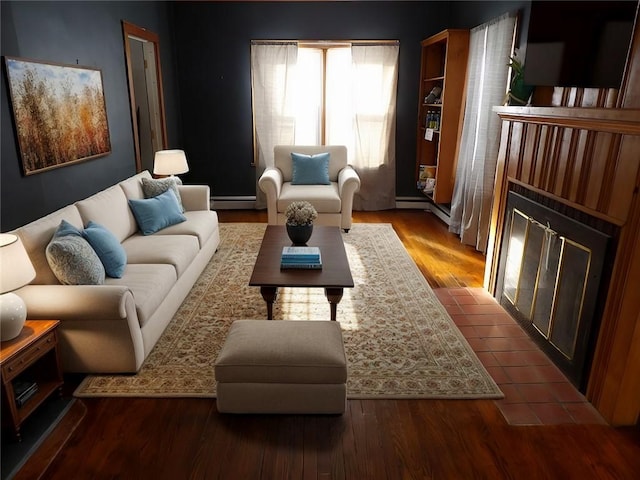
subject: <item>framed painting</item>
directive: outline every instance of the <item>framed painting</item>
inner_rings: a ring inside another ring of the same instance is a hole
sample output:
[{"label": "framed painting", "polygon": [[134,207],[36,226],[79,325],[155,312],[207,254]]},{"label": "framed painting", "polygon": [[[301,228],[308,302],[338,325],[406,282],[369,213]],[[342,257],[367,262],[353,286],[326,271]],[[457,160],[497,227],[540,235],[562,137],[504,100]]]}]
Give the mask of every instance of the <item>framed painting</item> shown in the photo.
[{"label": "framed painting", "polygon": [[6,69],[17,137],[24,174],[29,175],[110,154],[111,148],[101,70],[84,66],[56,64],[5,56]]}]

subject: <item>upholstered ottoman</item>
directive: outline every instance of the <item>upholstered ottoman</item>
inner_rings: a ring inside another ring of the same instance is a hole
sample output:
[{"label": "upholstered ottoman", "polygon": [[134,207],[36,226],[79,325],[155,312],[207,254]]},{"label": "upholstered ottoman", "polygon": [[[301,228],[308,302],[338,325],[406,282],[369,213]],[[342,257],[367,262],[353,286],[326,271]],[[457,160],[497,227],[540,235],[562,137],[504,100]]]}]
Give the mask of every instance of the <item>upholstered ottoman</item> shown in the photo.
[{"label": "upholstered ottoman", "polygon": [[340,414],[345,411],[347,367],[340,323],[333,321],[296,321],[238,320],[233,323],[215,364],[215,374],[217,382],[217,406],[219,412],[234,413]]}]

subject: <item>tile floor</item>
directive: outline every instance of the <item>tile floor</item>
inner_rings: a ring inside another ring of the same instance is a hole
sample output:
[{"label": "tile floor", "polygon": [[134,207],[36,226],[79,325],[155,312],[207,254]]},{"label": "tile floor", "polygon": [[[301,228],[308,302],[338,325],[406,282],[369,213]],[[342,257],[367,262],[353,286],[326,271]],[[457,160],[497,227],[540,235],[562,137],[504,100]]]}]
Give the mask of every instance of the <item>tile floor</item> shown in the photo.
[{"label": "tile floor", "polygon": [[510,425],[545,425],[575,423],[606,424],[598,412],[536,345],[519,325],[497,302],[488,292],[480,288],[441,288],[434,291],[479,358],[505,395],[504,399],[494,401]]}]

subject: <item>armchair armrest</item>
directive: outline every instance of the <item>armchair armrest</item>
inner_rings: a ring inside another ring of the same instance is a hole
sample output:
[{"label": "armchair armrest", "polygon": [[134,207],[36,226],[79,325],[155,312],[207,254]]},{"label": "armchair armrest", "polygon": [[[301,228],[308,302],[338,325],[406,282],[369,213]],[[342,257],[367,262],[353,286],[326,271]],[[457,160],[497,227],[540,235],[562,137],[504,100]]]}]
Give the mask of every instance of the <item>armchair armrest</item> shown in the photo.
[{"label": "armchair armrest", "polygon": [[341,200],[341,227],[347,232],[351,227],[354,195],[360,189],[360,178],[356,171],[349,165],[348,165],[340,171],[338,177],[338,183],[339,193]]},{"label": "armchair armrest", "polygon": [[267,195],[273,194],[277,198],[279,197],[283,182],[283,176],[279,168],[273,167],[267,167],[262,174],[258,182],[259,186],[263,192]]},{"label": "armchair armrest", "polygon": [[180,194],[182,203],[186,211],[210,210],[210,187],[207,185],[178,185],[178,190]]},{"label": "armchair armrest", "polygon": [[283,183],[283,176],[281,170],[275,167],[267,167],[261,176],[258,182],[259,188],[265,193],[267,201],[268,217],[268,224],[277,224],[277,201],[280,195]]},{"label": "armchair armrest", "polygon": [[355,170],[349,165],[348,165],[339,172],[338,180],[339,192],[342,199],[349,195],[353,196],[353,194],[359,190],[360,186],[360,180],[359,176]]}]

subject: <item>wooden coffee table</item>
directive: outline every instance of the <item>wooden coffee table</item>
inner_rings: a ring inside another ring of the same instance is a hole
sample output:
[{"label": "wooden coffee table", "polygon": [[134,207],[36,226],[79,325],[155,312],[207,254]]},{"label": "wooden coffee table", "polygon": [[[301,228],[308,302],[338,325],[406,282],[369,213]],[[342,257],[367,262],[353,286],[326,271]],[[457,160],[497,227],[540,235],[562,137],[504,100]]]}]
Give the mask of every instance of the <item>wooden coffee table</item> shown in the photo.
[{"label": "wooden coffee table", "polygon": [[290,246],[291,242],[284,226],[268,225],[266,229],[250,281],[249,286],[259,286],[261,294],[267,305],[267,317],[270,321],[273,317],[273,304],[276,300],[279,287],[286,287],[323,288],[330,305],[331,320],[336,321],[337,305],[342,298],[344,288],[353,288],[354,284],[339,227],[319,226],[314,226],[313,233],[307,245],[320,247],[323,268],[315,270],[311,269],[280,269],[280,260],[283,246]]}]

